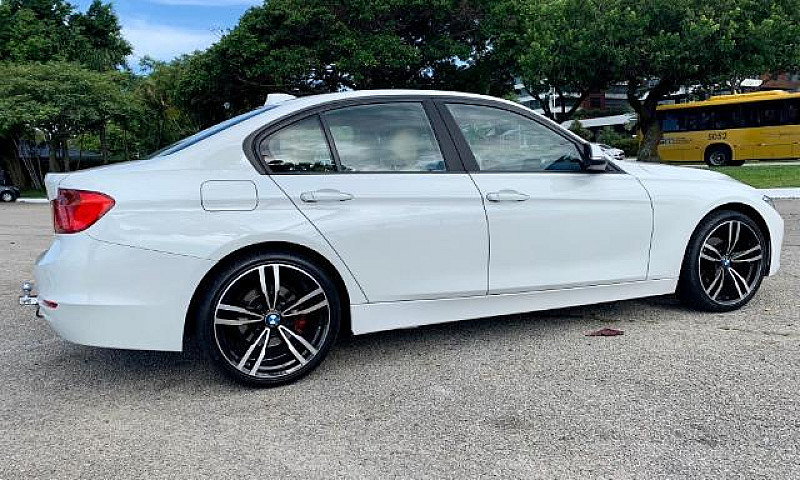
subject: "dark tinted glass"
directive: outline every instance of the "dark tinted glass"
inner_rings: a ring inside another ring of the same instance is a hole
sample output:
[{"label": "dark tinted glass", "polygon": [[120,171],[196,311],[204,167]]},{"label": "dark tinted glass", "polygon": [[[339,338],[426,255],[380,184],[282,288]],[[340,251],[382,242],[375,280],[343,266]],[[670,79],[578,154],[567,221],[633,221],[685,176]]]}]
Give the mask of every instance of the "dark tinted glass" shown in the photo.
[{"label": "dark tinted glass", "polygon": [[582,171],[581,155],[576,145],[568,139],[539,123],[521,115],[497,108],[474,105],[449,104],[448,107],[470,148],[481,171],[503,171],[526,172],[553,171]]},{"label": "dark tinted glass", "polygon": [[780,101],[766,101],[764,102],[760,102],[760,126],[774,126],[782,124],[782,117],[784,102]]},{"label": "dark tinted glass", "polygon": [[446,170],[445,163],[429,120],[423,106],[419,103],[404,103],[399,103],[368,105],[343,108],[324,113],[323,116],[333,138],[343,171],[362,172],[433,172]]},{"label": "dark tinted glass", "polygon": [[262,157],[272,172],[326,172],[335,170],[335,166],[331,156],[329,148],[317,116],[312,116],[281,129],[268,137],[261,143],[260,148]]},{"label": "dark tinted glass", "polygon": [[786,111],[786,123],[796,125],[800,124],[800,99],[793,99],[787,102]]}]

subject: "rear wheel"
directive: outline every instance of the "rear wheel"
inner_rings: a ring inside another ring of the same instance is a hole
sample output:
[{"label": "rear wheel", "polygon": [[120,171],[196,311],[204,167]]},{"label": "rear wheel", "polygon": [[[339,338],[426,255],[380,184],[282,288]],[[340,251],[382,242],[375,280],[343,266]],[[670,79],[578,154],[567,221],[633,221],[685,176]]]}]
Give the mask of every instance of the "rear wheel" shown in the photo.
[{"label": "rear wheel", "polygon": [[708,148],[705,153],[705,161],[707,165],[717,167],[731,165],[732,159],[732,152],[727,146],[721,145],[715,145]]},{"label": "rear wheel", "polygon": [[204,350],[214,363],[235,380],[249,385],[265,387],[281,385],[295,381],[314,370],[328,353],[339,331],[340,319],[340,305],[336,288],[326,272],[303,258],[293,254],[257,254],[230,265],[218,274],[199,305],[199,339]]},{"label": "rear wheel", "polygon": [[735,310],[749,302],[758,290],[766,270],[767,246],[764,236],[757,224],[749,217],[738,212],[723,210],[712,214],[704,219],[693,234],[686,252],[678,287],[678,295],[685,304],[701,310],[721,312]]}]

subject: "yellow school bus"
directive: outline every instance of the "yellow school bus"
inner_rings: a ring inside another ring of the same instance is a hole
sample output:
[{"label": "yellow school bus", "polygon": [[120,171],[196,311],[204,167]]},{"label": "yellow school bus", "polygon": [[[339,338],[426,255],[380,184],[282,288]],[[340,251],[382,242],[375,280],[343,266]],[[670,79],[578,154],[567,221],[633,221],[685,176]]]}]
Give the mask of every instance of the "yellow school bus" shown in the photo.
[{"label": "yellow school bus", "polygon": [[714,96],[707,100],[682,104],[658,106],[658,115],[663,135],[659,149],[661,160],[665,162],[705,162],[712,166],[732,165],[737,166],[748,160],[766,160],[796,158],[800,157],[800,93],[791,93],[783,91],[765,91],[742,94]]}]

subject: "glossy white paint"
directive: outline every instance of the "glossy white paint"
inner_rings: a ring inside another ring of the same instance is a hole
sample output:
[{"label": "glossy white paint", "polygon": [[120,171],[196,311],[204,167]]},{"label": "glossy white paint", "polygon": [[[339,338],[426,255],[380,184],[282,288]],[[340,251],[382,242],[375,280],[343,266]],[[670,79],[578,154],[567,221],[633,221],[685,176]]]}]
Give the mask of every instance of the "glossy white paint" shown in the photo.
[{"label": "glossy white paint", "polygon": [[492,172],[473,174],[476,184],[486,198],[492,191],[513,190],[529,197],[523,201],[486,201],[486,208],[492,245],[489,280],[491,293],[506,293],[636,281],[646,279],[652,221],[652,209],[648,194],[635,177],[623,174],[570,173],[542,173],[536,174]]},{"label": "glossy white paint", "polygon": [[[54,198],[58,187],[100,191],[113,197],[117,205],[85,233],[55,236],[50,249],[38,260],[35,272],[40,298],[58,302],[57,310],[44,309],[44,316],[64,338],[77,343],[110,347],[167,350],[181,349],[187,308],[202,278],[226,256],[252,245],[293,245],[316,252],[330,262],[343,281],[349,295],[353,332],[360,333],[492,315],[529,311],[674,292],[688,238],[701,219],[714,208],[731,203],[745,205],[759,214],[768,227],[772,249],[770,273],[778,271],[783,222],[756,190],[709,171],[618,162],[624,174],[351,174],[261,176],[243,154],[242,141],[253,131],[305,107],[348,98],[407,95],[438,95],[442,92],[383,91],[342,93],[291,100],[173,155],[47,178],[48,197]],[[301,193],[330,188],[352,194],[352,201],[304,203]],[[527,194],[530,200],[513,204],[484,202],[485,193],[511,188]],[[482,97],[458,94],[466,100]],[[233,185],[228,196],[224,185]]]},{"label": "glossy white paint", "polygon": [[[486,294],[489,241],[481,198],[468,174],[393,173],[325,175],[323,183],[318,175],[276,175],[272,177],[327,239],[362,286],[370,302],[460,297]],[[300,199],[301,193],[314,191],[322,187],[353,196],[350,200],[307,203]]]}]

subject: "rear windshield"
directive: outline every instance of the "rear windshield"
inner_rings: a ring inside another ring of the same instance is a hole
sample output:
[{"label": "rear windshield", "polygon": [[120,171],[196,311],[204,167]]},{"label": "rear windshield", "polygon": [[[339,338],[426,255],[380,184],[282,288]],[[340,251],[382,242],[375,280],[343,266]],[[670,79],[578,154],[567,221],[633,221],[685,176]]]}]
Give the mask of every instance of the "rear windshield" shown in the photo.
[{"label": "rear windshield", "polygon": [[150,155],[149,158],[171,155],[195,144],[201,141],[260,114],[275,107],[277,105],[264,106],[254,110],[232,118],[181,140],[173,144],[163,148]]}]

